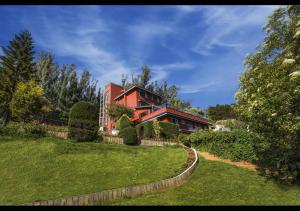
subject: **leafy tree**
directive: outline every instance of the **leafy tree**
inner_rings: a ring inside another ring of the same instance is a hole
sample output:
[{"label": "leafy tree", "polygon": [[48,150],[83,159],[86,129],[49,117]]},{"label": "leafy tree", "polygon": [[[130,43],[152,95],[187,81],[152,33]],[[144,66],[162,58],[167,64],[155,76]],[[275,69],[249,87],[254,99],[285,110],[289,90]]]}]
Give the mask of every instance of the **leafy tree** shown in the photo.
[{"label": "leafy tree", "polygon": [[260,133],[264,138],[265,142],[258,147],[260,164],[264,167],[268,168],[270,172],[262,172],[275,178],[293,181],[300,181],[300,86],[300,6],[289,6],[287,7],[281,7],[273,12],[264,28],[266,35],[263,44],[257,47],[257,52],[246,57],[245,62],[246,69],[241,76],[240,80],[241,84],[239,90],[236,94],[237,104],[237,110],[242,120],[248,124],[250,130]]},{"label": "leafy tree", "polygon": [[57,106],[58,91],[57,82],[59,78],[59,67],[57,63],[55,63],[53,54],[46,52],[41,52],[38,57],[38,60],[34,63],[36,63],[35,67],[37,71],[37,76],[39,83],[43,88],[45,92],[45,94],[55,109]]},{"label": "leafy tree", "polygon": [[130,109],[132,108],[119,104],[115,103],[113,104],[109,106],[108,106],[107,110],[110,117],[114,121],[116,121],[121,118],[122,115],[125,114],[129,117],[133,117],[133,109]]},{"label": "leafy tree", "polygon": [[5,120],[5,124],[10,121],[11,116],[11,112],[9,106],[10,103],[18,82],[23,81],[27,81],[32,79],[36,80],[36,71],[34,67],[33,56],[34,54],[32,37],[29,31],[26,30],[16,35],[15,35],[14,39],[10,41],[8,46],[2,48],[4,55],[0,56],[0,62],[2,67],[1,74],[0,98],[1,104],[0,106],[1,112],[4,116]]},{"label": "leafy tree", "polygon": [[226,104],[222,105],[217,104],[216,106],[210,106],[208,109],[208,117],[212,120],[214,121],[219,120],[232,119],[236,119],[237,117],[237,116],[234,109],[234,105],[230,105]]},{"label": "leafy tree", "polygon": [[32,80],[31,80],[27,82],[19,82],[11,100],[10,106],[12,113],[12,115],[16,117],[20,120],[24,122],[25,122],[34,118],[33,117],[38,115],[41,113],[45,113],[50,111],[50,102],[45,98],[43,88],[34,81]]},{"label": "leafy tree", "polygon": [[201,116],[204,116],[205,115],[205,111],[198,107],[190,107],[192,108],[187,108],[186,110],[187,112]]}]

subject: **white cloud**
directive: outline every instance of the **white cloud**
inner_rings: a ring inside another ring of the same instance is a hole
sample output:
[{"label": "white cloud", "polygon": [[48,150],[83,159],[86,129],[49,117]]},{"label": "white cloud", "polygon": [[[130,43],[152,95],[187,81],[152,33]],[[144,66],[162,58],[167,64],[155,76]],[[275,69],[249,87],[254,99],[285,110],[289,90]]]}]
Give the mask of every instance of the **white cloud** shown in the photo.
[{"label": "white cloud", "polygon": [[180,86],[180,88],[179,93],[188,94],[202,92],[216,85],[217,83],[215,81],[212,81],[208,82],[205,83],[204,81],[204,83],[198,82],[198,84],[192,84],[194,85],[188,84],[190,85],[184,85]]},{"label": "white cloud", "polygon": [[1,47],[0,49],[0,55],[4,55],[4,53]]},{"label": "white cloud", "polygon": [[202,55],[212,55],[212,50],[217,46],[234,48],[246,45],[240,37],[238,33],[241,32],[250,27],[257,26],[263,26],[267,16],[269,16],[274,9],[278,8],[278,6],[256,6],[232,7],[224,6],[222,7],[206,7],[202,10],[204,17],[204,23],[206,24],[206,28],[200,36],[200,39],[192,49],[193,51],[198,53]]},{"label": "white cloud", "polygon": [[[99,81],[99,85],[103,86],[107,83],[111,82],[120,83],[122,74],[130,74],[130,69],[124,61],[108,50],[105,44],[106,38],[105,33],[110,31],[110,28],[104,23],[99,14],[99,10],[96,8],[89,8],[92,10],[82,11],[77,14],[69,14],[66,16],[65,12],[52,18],[46,15],[41,15],[42,24],[40,28],[35,28],[33,34],[35,41],[45,49],[55,52],[56,55],[66,57],[71,57],[75,59],[74,63],[76,64],[76,60],[80,62],[82,63],[84,67],[90,70],[95,78]],[[72,15],[72,21],[68,21],[68,16]],[[103,33],[99,33],[97,32],[105,32]]]},{"label": "white cloud", "polygon": [[153,81],[158,80],[156,81],[160,81],[167,78],[168,74],[172,71],[183,70],[190,69],[194,68],[194,65],[191,63],[169,63],[171,64],[158,65],[154,65],[150,67],[153,73],[154,73],[154,77],[152,79]]}]

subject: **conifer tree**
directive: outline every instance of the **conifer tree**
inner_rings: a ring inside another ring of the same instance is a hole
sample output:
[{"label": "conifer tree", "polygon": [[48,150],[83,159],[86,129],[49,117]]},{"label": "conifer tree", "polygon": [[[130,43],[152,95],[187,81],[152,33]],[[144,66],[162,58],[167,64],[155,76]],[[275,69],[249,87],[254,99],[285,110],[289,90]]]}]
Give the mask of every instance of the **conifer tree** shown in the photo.
[{"label": "conifer tree", "polygon": [[10,41],[8,46],[2,48],[4,55],[0,56],[0,61],[2,68],[1,75],[0,98],[1,104],[0,108],[5,120],[5,124],[9,122],[11,117],[11,112],[9,106],[10,101],[11,103],[12,96],[16,88],[17,83],[21,81],[36,80],[36,72],[33,61],[34,57],[34,49],[32,37],[29,31],[26,30],[16,35],[15,35],[14,39]]}]

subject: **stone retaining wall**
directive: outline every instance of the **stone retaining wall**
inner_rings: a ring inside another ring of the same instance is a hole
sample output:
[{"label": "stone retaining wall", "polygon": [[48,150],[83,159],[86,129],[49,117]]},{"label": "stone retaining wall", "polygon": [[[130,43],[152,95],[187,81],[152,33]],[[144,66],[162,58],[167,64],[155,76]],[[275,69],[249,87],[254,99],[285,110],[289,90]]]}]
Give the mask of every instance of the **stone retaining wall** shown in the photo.
[{"label": "stone retaining wall", "polygon": [[68,137],[68,132],[64,132],[52,131],[47,131],[49,135],[54,136],[60,138],[67,139]]},{"label": "stone retaining wall", "polygon": [[[145,146],[158,146],[173,145],[177,145],[179,144],[175,142],[165,141],[152,140],[142,139],[140,145]],[[103,136],[103,140],[106,142],[117,144],[123,144],[123,139],[119,137],[109,136]]]},{"label": "stone retaining wall", "polygon": [[[172,178],[167,179],[147,184],[141,185],[137,185],[113,189],[91,194],[84,195],[71,197],[63,199],[50,200],[37,202],[25,204],[23,205],[36,206],[40,206],[47,205],[45,206],[56,205],[88,205],[98,201],[118,199],[126,197],[138,195],[146,193],[165,190],[165,189],[178,186],[182,184],[185,180],[187,178],[192,174],[197,165],[198,161],[198,156],[196,150],[192,148],[188,148],[183,146],[185,149],[193,151],[194,159],[193,163],[184,171],[180,174]],[[149,144],[149,139],[148,142]]]}]

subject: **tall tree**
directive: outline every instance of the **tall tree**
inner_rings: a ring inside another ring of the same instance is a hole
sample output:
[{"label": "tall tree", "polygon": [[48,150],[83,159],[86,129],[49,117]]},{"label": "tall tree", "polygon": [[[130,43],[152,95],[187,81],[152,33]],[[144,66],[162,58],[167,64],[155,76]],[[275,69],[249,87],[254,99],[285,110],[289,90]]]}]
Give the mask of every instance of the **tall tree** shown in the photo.
[{"label": "tall tree", "polygon": [[257,48],[257,52],[248,56],[245,60],[246,69],[240,77],[241,84],[239,90],[236,94],[237,104],[237,110],[240,116],[248,125],[250,130],[260,133],[264,137],[264,142],[258,147],[260,163],[269,169],[268,175],[274,176],[279,179],[290,179],[293,181],[300,181],[300,94],[300,6],[290,6],[286,7],[281,7],[273,12],[264,28],[266,35],[263,44]]},{"label": "tall tree", "polygon": [[37,76],[39,84],[43,87],[45,94],[55,109],[57,106],[58,91],[57,82],[59,78],[59,68],[58,64],[54,62],[54,58],[53,54],[46,52],[41,52],[38,57],[36,64]]},{"label": "tall tree", "polygon": [[1,74],[2,78],[1,79],[0,93],[1,101],[1,108],[3,115],[4,113],[5,124],[10,120],[11,116],[11,112],[9,106],[10,101],[11,103],[12,96],[16,88],[17,83],[21,81],[27,81],[31,79],[36,79],[36,71],[34,67],[33,57],[34,53],[34,48],[33,44],[32,37],[29,31],[26,30],[16,35],[15,35],[14,39],[10,41],[8,47],[1,47],[4,55],[0,56],[0,61],[2,68]]}]

